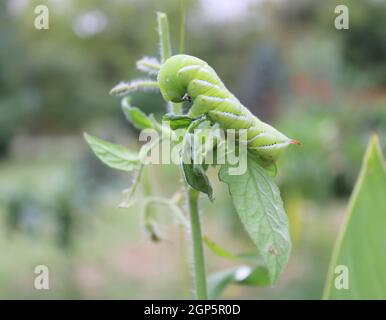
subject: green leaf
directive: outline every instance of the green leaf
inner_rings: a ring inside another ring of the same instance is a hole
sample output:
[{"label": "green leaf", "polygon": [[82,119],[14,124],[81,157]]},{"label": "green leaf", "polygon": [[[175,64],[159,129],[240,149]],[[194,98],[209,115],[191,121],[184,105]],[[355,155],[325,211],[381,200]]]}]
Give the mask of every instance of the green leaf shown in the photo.
[{"label": "green leaf", "polygon": [[208,299],[218,299],[229,285],[234,282],[235,276],[235,270],[237,269],[229,269],[231,270],[226,270],[218,272],[209,276],[207,282]]},{"label": "green leaf", "polygon": [[[383,157],[377,136],[373,136],[369,144],[363,160],[361,171],[349,203],[345,224],[337,240],[332,258],[324,295],[324,299],[386,299],[386,196],[386,171]],[[344,284],[348,284],[348,289],[344,289]]]},{"label": "green leaf", "polygon": [[222,165],[219,174],[220,180],[228,184],[230,194],[237,212],[244,226],[252,240],[257,247],[264,264],[267,268],[269,272],[272,285],[276,283],[288,261],[291,247],[288,219],[283,207],[279,189],[271,178],[252,156],[248,154],[246,173],[239,175],[229,175],[229,164]]},{"label": "green leaf", "polygon": [[182,165],[184,176],[186,181],[192,188],[196,190],[204,193],[208,195],[210,201],[213,201],[213,190],[210,183],[208,178],[202,166],[191,163],[182,163]]},{"label": "green leaf", "polygon": [[277,167],[276,163],[273,163],[269,164],[270,165],[264,167],[264,168],[270,177],[274,178],[277,174]]},{"label": "green leaf", "polygon": [[141,60],[137,61],[136,66],[137,64],[137,69],[138,69],[151,75],[155,75],[158,74],[160,67],[160,63],[156,58],[152,57],[143,57]]},{"label": "green leaf", "polygon": [[130,93],[140,90],[146,91],[153,90],[159,90],[159,87],[158,82],[150,79],[138,79],[128,82],[122,82],[118,84],[110,90],[110,95],[124,96]]},{"label": "green leaf", "polygon": [[239,267],[221,271],[216,273],[209,276],[208,281],[208,295],[210,299],[218,299],[222,294],[226,288],[228,286],[232,284],[244,285],[259,286],[268,286],[270,282],[269,277],[268,270],[262,266],[258,266],[253,269],[247,266]]},{"label": "green leaf", "polygon": [[189,117],[185,115],[177,115],[172,113],[168,113],[163,116],[163,120],[165,121],[169,121],[170,128],[173,130],[179,129],[182,128],[187,128],[191,124],[194,119]]},{"label": "green leaf", "polygon": [[237,260],[241,258],[240,256],[236,255],[233,254],[221,247],[209,238],[206,235],[205,237],[204,235],[203,240],[206,245],[212,252],[218,256],[232,260]]},{"label": "green leaf", "polygon": [[252,270],[252,271],[247,277],[243,279],[238,281],[239,284],[255,286],[269,286],[270,284],[270,278],[268,270],[264,267],[263,266],[259,266]]},{"label": "green leaf", "polygon": [[235,254],[232,253],[220,246],[212,240],[207,236],[203,236],[203,240],[207,247],[217,256],[231,260],[243,260],[248,261],[259,262],[260,264],[261,260],[260,257],[255,253],[257,252],[249,252],[245,253]]},{"label": "green leaf", "polygon": [[140,165],[138,154],[120,145],[111,143],[84,133],[84,137],[87,142],[97,157],[104,163],[108,166],[115,169],[126,171],[131,171],[139,169]]},{"label": "green leaf", "polygon": [[143,112],[138,108],[133,106],[131,106],[129,97],[125,98],[123,98],[121,103],[122,109],[128,121],[133,124],[134,127],[140,130],[150,128],[154,128],[154,125],[151,119]]}]

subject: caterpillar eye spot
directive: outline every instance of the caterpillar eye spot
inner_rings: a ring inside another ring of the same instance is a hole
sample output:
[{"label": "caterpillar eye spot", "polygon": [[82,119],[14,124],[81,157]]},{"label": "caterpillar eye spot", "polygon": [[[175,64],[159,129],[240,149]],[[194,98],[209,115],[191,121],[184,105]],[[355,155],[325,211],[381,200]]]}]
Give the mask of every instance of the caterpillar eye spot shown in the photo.
[{"label": "caterpillar eye spot", "polygon": [[192,102],[192,99],[186,92],[182,98],[182,101],[191,102]]}]

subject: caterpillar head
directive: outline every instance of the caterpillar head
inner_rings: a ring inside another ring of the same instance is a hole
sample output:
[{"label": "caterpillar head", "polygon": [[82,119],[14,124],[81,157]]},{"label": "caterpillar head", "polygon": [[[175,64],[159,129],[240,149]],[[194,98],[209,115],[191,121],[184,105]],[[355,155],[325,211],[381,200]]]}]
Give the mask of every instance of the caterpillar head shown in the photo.
[{"label": "caterpillar head", "polygon": [[177,102],[182,102],[185,95],[187,91],[187,87],[191,77],[194,77],[194,74],[190,74],[188,77],[184,77],[178,72],[183,68],[188,66],[195,65],[206,66],[207,64],[202,60],[198,58],[192,56],[186,55],[174,55],[165,61],[161,67],[157,78],[162,96],[167,101]]}]

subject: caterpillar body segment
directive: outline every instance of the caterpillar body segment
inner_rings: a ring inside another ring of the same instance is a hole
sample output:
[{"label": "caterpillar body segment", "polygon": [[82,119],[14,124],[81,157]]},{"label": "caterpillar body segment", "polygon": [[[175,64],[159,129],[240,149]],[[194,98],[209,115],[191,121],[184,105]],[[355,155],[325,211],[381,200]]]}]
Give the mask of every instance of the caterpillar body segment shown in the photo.
[{"label": "caterpillar body segment", "polygon": [[189,111],[188,115],[193,118],[205,115],[214,122],[219,124],[222,129],[247,129],[247,147],[249,151],[260,158],[267,167],[273,164],[289,144],[299,144],[299,142],[289,138],[271,126],[261,121],[246,108],[239,101],[225,86],[214,70],[204,61],[198,58],[187,55],[175,55],[165,61],[158,74],[158,81],[161,93],[166,101],[179,102],[185,101],[187,96],[193,103]]}]

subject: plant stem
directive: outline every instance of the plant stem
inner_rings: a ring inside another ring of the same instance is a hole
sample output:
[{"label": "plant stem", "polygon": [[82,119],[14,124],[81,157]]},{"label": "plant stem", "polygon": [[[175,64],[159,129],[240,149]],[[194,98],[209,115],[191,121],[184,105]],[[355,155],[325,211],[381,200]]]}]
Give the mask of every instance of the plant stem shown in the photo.
[{"label": "plant stem", "polygon": [[200,300],[207,300],[206,279],[202,240],[200,220],[199,215],[198,204],[199,192],[189,187],[188,192],[189,209],[190,213],[191,228],[191,232],[193,245],[193,254],[194,276],[195,285],[196,293],[196,298]]},{"label": "plant stem", "polygon": [[187,262],[188,260],[188,254],[187,237],[186,239],[187,232],[186,228],[180,224],[179,229],[179,248],[180,264],[180,268],[182,275],[182,293],[183,299],[190,299],[190,274]]},{"label": "plant stem", "polygon": [[172,55],[171,50],[171,48],[169,26],[168,18],[166,14],[161,12],[157,12],[158,32],[159,32],[160,44],[160,48],[161,62],[163,63]]},{"label": "plant stem", "polygon": [[180,40],[179,53],[182,54],[184,53],[185,49],[185,25],[186,5],[185,0],[180,0]]},{"label": "plant stem", "polygon": [[[202,239],[200,220],[198,206],[199,192],[187,186],[186,187],[186,192],[188,199],[190,218],[190,225],[193,247],[193,259],[195,288],[196,298],[200,300],[207,300],[206,278]],[[180,38],[179,53],[183,54],[185,50],[185,26],[186,4],[186,0],[180,0]],[[182,114],[182,104],[173,104],[173,112],[177,114]]]},{"label": "plant stem", "polygon": [[[159,32],[160,44],[160,48],[161,62],[163,63],[169,58],[172,56],[172,52],[170,39],[170,35],[168,18],[166,14],[161,12],[157,12],[158,32]],[[180,103],[171,103],[171,111],[176,114],[181,114],[182,112],[182,107]]]}]

